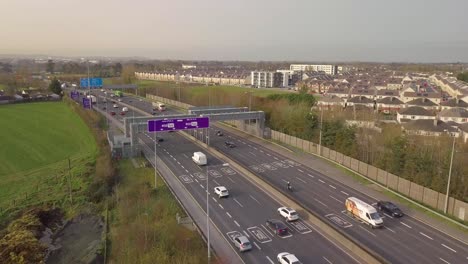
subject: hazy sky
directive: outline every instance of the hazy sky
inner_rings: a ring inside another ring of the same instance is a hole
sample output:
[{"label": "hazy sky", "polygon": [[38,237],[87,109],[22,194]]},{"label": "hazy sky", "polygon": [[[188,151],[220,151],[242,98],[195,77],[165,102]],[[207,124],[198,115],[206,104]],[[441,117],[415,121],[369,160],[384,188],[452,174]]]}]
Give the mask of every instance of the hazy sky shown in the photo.
[{"label": "hazy sky", "polygon": [[256,60],[346,61],[468,62],[468,0],[270,0],[54,0],[0,0],[0,54],[42,54],[76,56],[141,56],[164,59]]}]

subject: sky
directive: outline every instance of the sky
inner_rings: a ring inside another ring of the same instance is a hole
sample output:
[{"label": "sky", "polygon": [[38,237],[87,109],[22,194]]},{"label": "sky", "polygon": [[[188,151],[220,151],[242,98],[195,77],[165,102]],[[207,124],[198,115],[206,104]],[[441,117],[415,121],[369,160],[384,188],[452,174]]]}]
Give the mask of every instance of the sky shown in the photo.
[{"label": "sky", "polygon": [[157,59],[206,60],[297,61],[333,62],[338,61],[409,62],[468,62],[468,0],[462,0],[292,0],[75,0],[0,0],[0,54],[43,54],[57,56],[113,56],[122,57],[139,56]]}]

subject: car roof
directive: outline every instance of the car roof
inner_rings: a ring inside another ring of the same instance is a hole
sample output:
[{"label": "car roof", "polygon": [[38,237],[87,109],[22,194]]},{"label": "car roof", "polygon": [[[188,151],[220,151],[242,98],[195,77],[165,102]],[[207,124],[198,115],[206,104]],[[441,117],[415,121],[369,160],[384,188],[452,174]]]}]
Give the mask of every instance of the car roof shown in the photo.
[{"label": "car roof", "polygon": [[238,236],[240,237],[236,237],[241,241],[239,242],[244,243],[249,242],[250,244],[250,242],[246,236]]},{"label": "car roof", "polygon": [[227,188],[223,186],[217,186],[216,188],[220,189],[221,191],[226,190],[227,190]]},{"label": "car roof", "polygon": [[287,254],[289,255],[285,255],[285,256],[290,262],[295,261],[299,261],[297,257],[296,256],[292,254]]}]

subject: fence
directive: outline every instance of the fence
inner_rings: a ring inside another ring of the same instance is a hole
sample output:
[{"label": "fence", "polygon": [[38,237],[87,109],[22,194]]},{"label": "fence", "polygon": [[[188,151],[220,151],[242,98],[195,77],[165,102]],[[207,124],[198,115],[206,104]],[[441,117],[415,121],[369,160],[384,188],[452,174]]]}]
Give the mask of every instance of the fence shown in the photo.
[{"label": "fence", "polygon": [[[338,163],[345,167],[379,183],[390,189],[398,192],[416,201],[441,211],[444,211],[445,201],[446,194],[440,193],[426,187],[422,186],[363,162],[322,146],[319,148],[318,144],[279,132],[274,130],[270,130],[271,139],[293,146],[307,152],[322,156]],[[447,214],[464,221],[468,220],[468,203],[449,197],[447,209]],[[167,104],[173,105],[180,108],[187,109],[192,105],[149,94],[146,94],[147,98]],[[240,121],[225,121],[229,124],[248,132],[252,130],[248,125]]]},{"label": "fence", "polygon": [[[422,186],[363,162],[322,146],[321,149],[321,156],[336,162],[339,164],[381,184],[388,188],[398,192],[416,201],[442,211],[444,210],[446,194],[440,193],[426,187]],[[271,130],[271,138],[278,141],[298,148],[306,152],[320,155],[320,149],[317,144],[292,136],[277,131]],[[468,212],[468,203],[450,197],[448,203],[447,214],[464,221],[468,220],[467,214]]]}]

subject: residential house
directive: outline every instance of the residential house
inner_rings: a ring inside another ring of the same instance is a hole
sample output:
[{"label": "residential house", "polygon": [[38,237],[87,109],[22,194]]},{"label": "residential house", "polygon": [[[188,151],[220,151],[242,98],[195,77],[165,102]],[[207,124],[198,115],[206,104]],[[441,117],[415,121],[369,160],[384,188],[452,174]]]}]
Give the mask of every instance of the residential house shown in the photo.
[{"label": "residential house", "polygon": [[317,105],[321,107],[329,108],[337,106],[343,107],[345,103],[344,99],[334,95],[330,95],[332,96],[324,96],[318,99]]},{"label": "residential house", "polygon": [[402,124],[402,129],[408,134],[416,135],[433,136],[440,136],[444,134],[449,133],[453,136],[458,137],[462,134],[460,132],[458,129],[451,126],[440,120],[436,119],[431,120],[427,119],[420,119],[418,120],[412,120],[406,123]]},{"label": "residential house", "polygon": [[367,97],[368,99],[375,100],[376,90],[367,86],[356,86],[351,89],[350,94],[351,97],[358,97],[360,96]]},{"label": "residential house", "polygon": [[346,101],[346,106],[361,105],[370,108],[376,107],[375,105],[375,101],[365,96],[354,96]]},{"label": "residential house", "polygon": [[401,109],[397,114],[397,120],[399,123],[403,123],[414,120],[433,119],[435,119],[436,115],[432,112],[425,109],[421,107],[415,106],[411,107],[409,107]]},{"label": "residential house", "polygon": [[385,97],[381,99],[378,99],[376,103],[378,111],[383,112],[387,114],[397,112],[404,108],[405,104],[400,100],[396,97]]},{"label": "residential house", "polygon": [[376,99],[382,99],[386,97],[399,97],[399,92],[395,90],[383,89],[376,91]]},{"label": "residential house", "polygon": [[350,90],[349,88],[344,88],[344,87],[342,88],[330,88],[326,93],[326,95],[332,96],[336,96],[345,99],[349,98]]},{"label": "residential house", "polygon": [[453,98],[446,101],[442,101],[440,104],[441,110],[443,110],[453,108],[455,107],[468,108],[468,103],[463,100],[462,100],[458,98]]},{"label": "residential house", "polygon": [[448,109],[442,110],[438,115],[440,119],[446,122],[452,121],[458,124],[467,123],[468,121],[468,110],[465,108],[450,108]]},{"label": "residential house", "polygon": [[406,102],[406,106],[410,107],[412,106],[416,106],[421,107],[427,110],[432,111],[430,110],[434,111],[438,109],[440,107],[432,101],[426,98],[418,98],[410,101]]},{"label": "residential house", "polygon": [[462,134],[462,138],[465,144],[466,143],[468,142],[468,123],[463,123],[465,124],[462,124],[458,127]]}]

